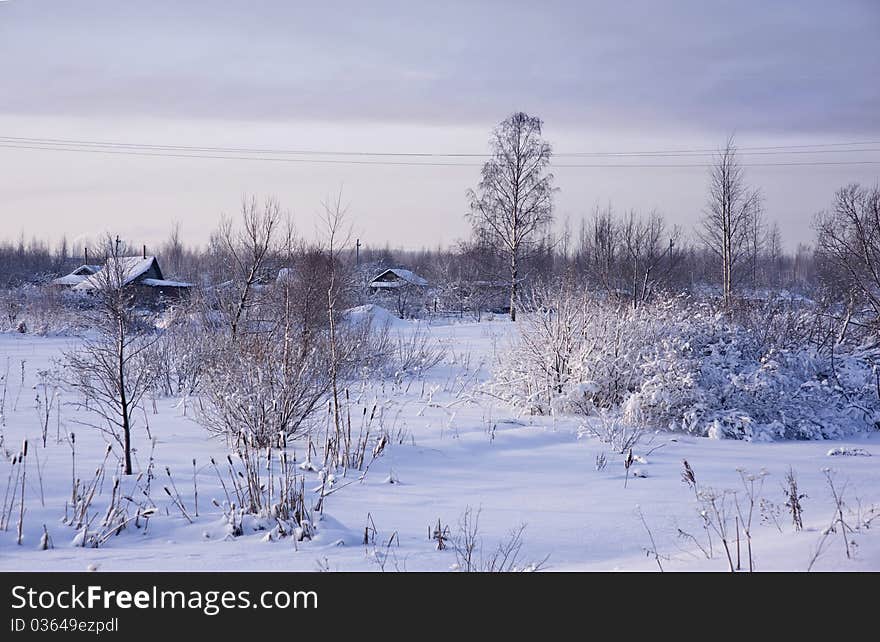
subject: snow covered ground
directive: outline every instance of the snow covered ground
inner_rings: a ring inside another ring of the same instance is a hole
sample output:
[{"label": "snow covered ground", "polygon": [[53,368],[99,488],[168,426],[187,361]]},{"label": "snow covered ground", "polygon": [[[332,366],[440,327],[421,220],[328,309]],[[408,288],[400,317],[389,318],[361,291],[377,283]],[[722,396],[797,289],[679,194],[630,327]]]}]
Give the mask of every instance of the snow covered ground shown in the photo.
[{"label": "snow covered ground", "polygon": [[[224,460],[226,445],[191,420],[193,403],[169,398],[147,403],[145,419],[154,438],[157,478],[152,497],[159,509],[146,529],[128,528],[98,548],[76,546],[77,531],[62,522],[73,482],[71,449],[63,434],[76,434],[76,476],[90,479],[107,451],[102,433],[80,424],[85,414],[64,403],[49,423],[47,444],[44,449],[36,400],[39,375],[75,338],[0,334],[0,376],[8,369],[2,430],[6,455],[0,465],[0,493],[6,492],[12,457],[26,437],[29,443],[22,544],[17,545],[18,499],[5,532],[0,532],[0,570],[240,570],[445,571],[456,567],[453,546],[464,510],[480,511],[478,535],[483,560],[519,526],[526,523],[518,565],[542,562],[545,570],[658,570],[656,551],[664,570],[725,571],[728,563],[718,533],[712,532],[711,560],[700,549],[710,547],[694,492],[682,480],[682,460],[689,461],[701,489],[715,488],[728,509],[731,551],[735,561],[735,525],[732,490],[746,511],[741,471],[766,474],[751,526],[755,570],[806,570],[824,539],[814,570],[880,571],[880,519],[866,529],[872,504],[880,504],[880,434],[845,441],[753,443],[715,440],[664,433],[648,433],[634,449],[637,459],[625,480],[624,456],[596,438],[578,438],[578,418],[521,416],[477,389],[490,375],[491,361],[515,330],[504,320],[431,325],[430,335],[447,349],[444,361],[421,378],[361,382],[350,387],[354,414],[376,403],[384,408],[384,424],[396,438],[363,476],[355,470],[337,481],[312,541],[266,541],[266,532],[246,530],[239,538],[226,537],[226,520],[210,499],[224,499],[211,459]],[[841,531],[823,535],[835,516],[835,505],[825,478],[827,467],[844,495],[851,556],[848,560]],[[793,469],[803,494],[803,530],[795,532],[785,504],[784,478]],[[192,459],[196,460],[199,513],[190,524],[161,488],[167,484],[166,465],[189,512],[195,514]],[[136,466],[144,467],[151,448],[142,417],[134,435]],[[92,505],[95,514],[107,509],[113,477],[109,471]],[[428,535],[438,525],[449,528],[449,548],[442,551]],[[397,321],[391,332],[411,332],[415,323]],[[44,524],[55,547],[41,551]],[[865,451],[858,456],[830,455],[832,449]],[[307,489],[319,486],[317,472],[307,472]],[[748,568],[745,535],[741,539],[741,566]],[[302,462],[306,444],[291,445]],[[597,457],[603,453],[608,465],[597,471]],[[372,543],[363,545],[365,528]]]}]

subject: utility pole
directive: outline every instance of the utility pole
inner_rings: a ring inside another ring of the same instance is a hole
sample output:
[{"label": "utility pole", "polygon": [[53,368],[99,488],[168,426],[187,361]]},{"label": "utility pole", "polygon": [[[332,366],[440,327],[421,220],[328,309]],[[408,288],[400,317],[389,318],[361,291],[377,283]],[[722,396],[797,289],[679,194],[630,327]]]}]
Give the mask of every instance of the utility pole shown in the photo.
[{"label": "utility pole", "polygon": [[356,239],[356,266],[359,266],[359,258],[361,243],[359,239],[360,238]]}]

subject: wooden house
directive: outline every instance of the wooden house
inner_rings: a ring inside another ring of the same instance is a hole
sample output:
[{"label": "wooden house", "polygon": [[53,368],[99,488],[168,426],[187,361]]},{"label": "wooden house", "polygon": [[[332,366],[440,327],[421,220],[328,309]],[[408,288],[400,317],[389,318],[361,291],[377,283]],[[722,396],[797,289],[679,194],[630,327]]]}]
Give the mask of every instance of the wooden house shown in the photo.
[{"label": "wooden house", "polygon": [[384,291],[401,289],[402,288],[426,288],[429,284],[427,280],[409,270],[398,268],[391,268],[382,272],[373,278],[368,285],[371,293],[378,293]]},{"label": "wooden house", "polygon": [[86,277],[72,287],[74,291],[85,292],[92,292],[109,287],[119,287],[129,289],[133,292],[136,302],[141,305],[155,305],[160,303],[178,300],[193,287],[190,283],[166,279],[155,256],[147,256],[145,252],[143,256],[131,256],[108,259],[100,270]]},{"label": "wooden house", "polygon": [[372,297],[377,301],[387,306],[394,307],[398,315],[402,318],[416,315],[427,306],[429,284],[427,280],[411,271],[400,268],[385,269],[368,283],[368,289]]}]

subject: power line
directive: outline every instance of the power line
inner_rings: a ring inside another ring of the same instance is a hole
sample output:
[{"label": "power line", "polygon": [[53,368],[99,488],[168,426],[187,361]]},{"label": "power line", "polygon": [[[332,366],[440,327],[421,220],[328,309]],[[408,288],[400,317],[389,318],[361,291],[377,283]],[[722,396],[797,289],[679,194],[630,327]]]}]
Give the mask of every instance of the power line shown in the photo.
[{"label": "power line", "polygon": [[[71,145],[27,145],[6,143],[0,140],[0,148],[42,151],[84,153],[192,159],[230,160],[265,162],[282,162],[308,164],[329,164],[426,167],[482,167],[481,163],[378,160],[363,160],[347,158],[288,158],[275,156],[239,155],[188,153],[168,151],[150,151],[138,149],[112,149],[97,147],[75,147]],[[551,163],[552,168],[705,168],[712,167],[710,163]],[[880,165],[880,160],[848,160],[846,161],[790,161],[746,163],[742,167],[811,166]]]},{"label": "power line", "polygon": [[173,152],[107,149],[95,148],[47,147],[7,144],[0,142],[0,148],[8,148],[47,151],[61,151],[68,152],[142,156],[157,157],[228,160],[304,163],[375,165],[424,166],[443,166],[482,167],[476,163],[392,161],[376,160],[329,159],[325,158],[293,158],[273,157],[220,155],[177,153]]},{"label": "power line", "polygon": [[[53,138],[0,136],[1,143],[49,146],[81,146],[102,148],[205,153],[259,154],[280,155],[430,158],[488,158],[489,154],[483,153],[401,152],[375,151],[346,151],[299,149],[199,146],[152,144]],[[880,145],[880,140],[870,141],[838,142],[789,145],[738,147],[737,152],[745,154],[764,155],[811,154],[876,152],[880,149],[855,146]],[[640,151],[622,151],[560,152],[554,153],[554,157],[636,157],[645,156],[654,157],[703,156],[716,154],[718,149],[692,149]]]},{"label": "power line", "polygon": [[[602,156],[609,157],[696,157],[715,156],[719,150],[711,151],[684,150],[680,151],[636,152],[582,152],[558,154],[553,154],[557,156],[580,157]],[[737,155],[755,156],[766,155],[776,156],[783,155],[861,153],[880,152],[880,148],[834,149],[817,149],[789,148],[785,151],[781,150],[775,151],[763,150],[749,151],[749,148],[742,148],[736,147]]]}]

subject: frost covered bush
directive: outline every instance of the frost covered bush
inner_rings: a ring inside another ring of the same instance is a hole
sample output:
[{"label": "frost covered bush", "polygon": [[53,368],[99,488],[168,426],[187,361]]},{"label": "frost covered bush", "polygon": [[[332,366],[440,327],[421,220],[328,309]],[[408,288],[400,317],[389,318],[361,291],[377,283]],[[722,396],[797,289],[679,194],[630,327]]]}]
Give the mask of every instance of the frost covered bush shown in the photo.
[{"label": "frost covered bush", "polygon": [[[209,432],[227,436],[235,444],[246,442],[259,448],[276,444],[280,438],[290,439],[305,435],[310,427],[309,419],[329,397],[332,383],[329,369],[330,337],[326,329],[290,333],[280,326],[266,331],[245,333],[235,338],[223,332],[205,336],[210,342],[210,356],[200,368],[198,389],[200,396],[197,418]],[[372,328],[368,322],[340,326],[336,335],[337,370],[340,383],[345,383],[364,371],[373,371],[379,367],[383,354],[384,335]]]},{"label": "frost covered bush", "polygon": [[214,341],[215,358],[206,364],[202,374],[201,397],[198,419],[208,431],[225,435],[238,444],[241,440],[259,447],[275,444],[281,435],[294,437],[304,429],[303,423],[318,406],[330,389],[326,367],[322,367],[325,345],[289,346],[273,336],[255,333],[235,339],[225,336]]},{"label": "frost covered bush", "polygon": [[596,300],[584,292],[578,292],[569,286],[563,285],[534,294],[529,306],[531,312],[523,317],[514,343],[502,352],[492,385],[499,396],[533,413],[567,412],[590,414],[597,409],[617,408],[625,400],[641,377],[640,368],[651,345],[664,330],[656,321],[656,311],[643,308],[634,311],[624,306],[616,306]]},{"label": "frost covered bush", "polygon": [[762,315],[758,304],[738,313],[722,312],[706,302],[697,302],[684,298],[670,299],[636,310],[608,305],[563,288],[550,292],[532,314],[524,318],[518,338],[498,362],[493,382],[494,393],[529,412],[591,415],[599,412],[616,411],[627,424],[664,428],[704,436],[753,440],[834,438],[859,430],[874,429],[880,417],[877,361],[880,353],[877,348],[830,341],[828,328],[821,326],[820,316],[808,306],[783,306],[767,301]]},{"label": "frost covered bush", "polygon": [[161,338],[152,349],[150,363],[156,371],[156,392],[164,396],[193,395],[198,391],[205,369],[212,360],[214,353],[217,334],[215,329],[196,318],[184,316],[172,321],[164,331]]},{"label": "frost covered bush", "polygon": [[15,288],[0,290],[0,331],[9,332],[32,333],[41,335],[74,333],[82,330],[89,325],[84,313],[85,302],[71,293],[31,284],[27,284]]},{"label": "frost covered bush", "polygon": [[662,342],[657,353],[643,364],[643,379],[621,407],[625,419],[717,438],[740,438],[754,440],[836,438],[855,431],[873,428],[878,418],[878,401],[873,364],[858,349],[848,349],[834,357],[807,345],[784,349],[771,348],[755,357],[751,337],[731,327],[728,337],[701,344],[678,339]]},{"label": "frost covered bush", "polygon": [[588,382],[577,381],[572,372],[573,361],[587,353],[587,329],[593,325],[592,310],[587,300],[570,289],[563,287],[559,289],[536,292],[529,303],[530,312],[521,319],[515,343],[503,350],[495,374],[493,387],[502,398],[535,414],[544,414],[551,411],[551,404],[561,402],[569,395],[577,396],[577,391],[583,389],[584,401],[590,393],[596,392]]}]

